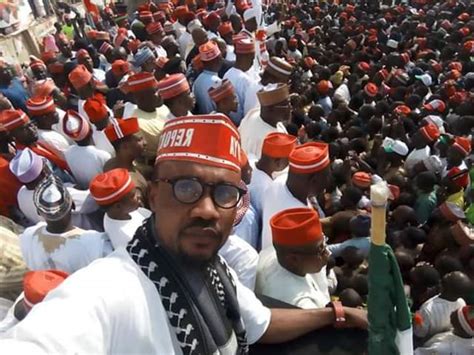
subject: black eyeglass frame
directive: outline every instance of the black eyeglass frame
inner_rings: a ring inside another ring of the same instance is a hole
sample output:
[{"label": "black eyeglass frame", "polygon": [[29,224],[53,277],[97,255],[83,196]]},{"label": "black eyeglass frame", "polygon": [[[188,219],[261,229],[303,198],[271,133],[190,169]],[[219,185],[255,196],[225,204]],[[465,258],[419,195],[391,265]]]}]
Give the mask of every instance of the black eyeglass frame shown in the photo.
[{"label": "black eyeglass frame", "polygon": [[[236,207],[241,200],[243,196],[247,193],[247,190],[234,185],[234,184],[224,182],[214,183],[204,183],[199,179],[195,177],[189,176],[183,176],[175,178],[171,179],[163,178],[158,178],[153,181],[156,182],[162,182],[170,184],[172,188],[173,193],[173,197],[179,202],[187,205],[191,205],[197,203],[201,199],[205,192],[205,188],[210,189],[210,195],[212,200],[214,204],[220,208],[225,209],[231,209]],[[178,182],[185,180],[190,180],[199,183],[201,187],[201,194],[194,201],[186,202],[179,199],[176,194],[175,186]],[[219,204],[216,200],[214,194],[216,189],[221,186],[225,186],[235,188],[239,194],[237,200],[235,204],[231,206],[225,207]]]}]

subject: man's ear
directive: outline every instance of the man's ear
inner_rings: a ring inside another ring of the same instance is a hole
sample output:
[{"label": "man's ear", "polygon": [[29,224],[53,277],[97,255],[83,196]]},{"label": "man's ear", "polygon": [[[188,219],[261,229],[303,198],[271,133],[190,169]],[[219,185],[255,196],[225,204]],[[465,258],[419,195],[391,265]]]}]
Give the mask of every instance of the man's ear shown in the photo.
[{"label": "man's ear", "polygon": [[158,201],[159,193],[159,186],[160,182],[148,182],[147,190],[148,202],[149,207],[151,211],[155,212],[155,208],[157,207],[154,201]]}]

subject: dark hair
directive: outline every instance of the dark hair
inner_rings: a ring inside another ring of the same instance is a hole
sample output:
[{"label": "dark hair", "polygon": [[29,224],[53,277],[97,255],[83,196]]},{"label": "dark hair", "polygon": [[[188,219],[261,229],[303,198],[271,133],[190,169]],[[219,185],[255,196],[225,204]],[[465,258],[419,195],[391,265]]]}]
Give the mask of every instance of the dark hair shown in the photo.
[{"label": "dark hair", "polygon": [[435,267],[438,271],[440,273],[441,277],[443,277],[447,274],[454,271],[461,271],[463,270],[463,266],[459,260],[453,256],[444,254],[445,255],[439,255],[435,260]]}]

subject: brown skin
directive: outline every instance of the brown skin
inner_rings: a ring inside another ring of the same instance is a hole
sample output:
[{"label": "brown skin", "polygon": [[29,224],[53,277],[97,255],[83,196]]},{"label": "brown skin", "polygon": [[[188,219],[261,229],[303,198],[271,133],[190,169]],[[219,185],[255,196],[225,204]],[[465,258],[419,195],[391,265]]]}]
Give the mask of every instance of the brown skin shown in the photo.
[{"label": "brown skin", "polygon": [[224,98],[218,102],[216,102],[216,108],[217,112],[222,113],[228,116],[231,112],[235,112],[237,111],[238,103],[237,97],[234,92],[233,96],[232,94]]},{"label": "brown skin", "polygon": [[[151,188],[149,202],[151,209],[158,217],[156,223],[156,233],[160,242],[168,251],[177,256],[199,263],[206,262],[216,255],[218,251],[226,241],[231,231],[237,209],[221,209],[214,204],[208,190],[197,203],[190,205],[182,204],[173,197],[172,185],[162,182],[155,182]],[[158,177],[169,179],[183,176],[190,176],[198,178],[203,182],[212,183],[226,182],[238,186],[241,177],[240,173],[226,169],[213,167],[195,163],[166,161],[159,164],[158,169]]]},{"label": "brown skin", "polygon": [[138,108],[146,112],[151,112],[155,111],[157,107],[162,106],[163,102],[160,96],[157,94],[156,89],[151,88],[151,89],[142,90],[137,92],[133,93],[134,100]]},{"label": "brown skin", "polygon": [[284,101],[271,106],[261,106],[260,113],[262,120],[274,127],[276,127],[278,122],[289,121],[291,112],[291,107],[289,99],[287,99]]},{"label": "brown skin", "polygon": [[235,67],[243,71],[244,72],[248,71],[252,66],[254,61],[255,55],[255,53],[249,54],[242,54],[236,53],[236,60]]},{"label": "brown skin", "polygon": [[329,183],[329,180],[331,173],[330,165],[321,171],[311,174],[297,174],[291,171],[289,172],[287,181],[286,185],[294,197],[306,204],[309,196],[319,196],[323,192],[324,192]]},{"label": "brown skin", "polygon": [[59,116],[57,112],[58,111],[54,111],[45,115],[35,117],[36,126],[40,129],[49,130],[51,130],[52,125],[57,124],[59,121]]},{"label": "brown skin", "polygon": [[183,93],[176,97],[165,101],[165,105],[170,109],[171,113],[177,117],[185,116],[194,108],[195,104],[195,99],[192,93],[188,91],[188,92]]},{"label": "brown skin", "polygon": [[92,73],[93,71],[93,63],[92,58],[88,55],[84,56],[83,56],[78,59],[78,64],[81,64],[85,66],[88,71]]},{"label": "brown skin", "polygon": [[263,154],[262,155],[260,159],[256,164],[256,167],[260,170],[264,172],[270,177],[272,177],[272,173],[275,172],[281,171],[283,170],[288,166],[289,162],[288,158],[273,158]]},{"label": "brown skin", "polygon": [[301,276],[305,276],[306,274],[310,274],[320,272],[323,267],[328,263],[330,253],[322,241],[298,246],[283,246],[274,244],[277,252],[278,261],[282,267],[295,274]]},{"label": "brown skin", "polygon": [[160,45],[165,35],[166,34],[162,31],[163,32],[158,32],[151,35],[149,35],[150,40],[154,43],[152,44],[158,45],[156,46]]},{"label": "brown skin", "polygon": [[245,22],[244,25],[245,25],[245,29],[252,33],[256,31],[258,27],[257,21],[255,17],[254,17]]},{"label": "brown skin", "polygon": [[153,57],[152,57],[146,61],[146,62],[142,64],[141,69],[142,67],[142,71],[147,72],[153,73],[153,72],[155,69],[155,60],[157,60]]},{"label": "brown skin", "polygon": [[[194,204],[188,205],[183,204],[174,199],[171,185],[163,182],[154,182],[151,187],[149,200],[151,209],[157,217],[155,228],[157,237],[161,245],[171,254],[194,263],[201,264],[211,260],[226,241],[231,231],[237,208],[231,209],[222,209],[215,206],[207,190],[200,200]],[[265,333],[259,341],[263,343],[280,343],[294,339],[311,331],[333,324],[335,320],[333,309],[328,308],[313,310],[289,309],[271,309],[271,322]],[[194,176],[208,183],[226,182],[238,185],[241,178],[240,173],[226,169],[213,167],[191,162],[166,161],[159,164],[155,169],[155,177],[171,179],[182,176]],[[366,312],[351,308],[346,308],[346,327],[368,328]]]},{"label": "brown skin", "polygon": [[30,122],[26,124],[11,131],[11,135],[16,141],[25,145],[28,146],[34,143],[38,140],[38,134],[36,125],[32,122],[30,120]]},{"label": "brown skin", "polygon": [[106,212],[109,217],[113,219],[120,220],[127,220],[131,219],[129,213],[134,211],[140,207],[140,202],[138,198],[137,190],[138,189],[134,188],[119,201],[113,204],[106,207]]},{"label": "brown skin", "polygon": [[76,90],[78,94],[81,99],[85,100],[93,96],[95,89],[95,84],[93,79],[91,79],[87,84],[80,88],[76,89]]}]

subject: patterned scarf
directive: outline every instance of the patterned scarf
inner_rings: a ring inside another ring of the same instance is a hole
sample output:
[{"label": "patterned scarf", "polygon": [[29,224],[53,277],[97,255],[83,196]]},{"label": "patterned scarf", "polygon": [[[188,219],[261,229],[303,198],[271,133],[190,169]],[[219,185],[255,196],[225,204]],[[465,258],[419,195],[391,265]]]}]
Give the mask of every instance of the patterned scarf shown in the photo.
[{"label": "patterned scarf", "polygon": [[[144,221],[144,222],[126,248],[131,257],[141,269],[154,284],[160,296],[163,306],[167,313],[180,347],[184,355],[193,354],[212,354],[218,348],[209,331],[206,332],[207,326],[200,310],[200,304],[192,293],[186,279],[178,272],[179,266],[176,262],[156,241],[154,237],[154,216]],[[240,313],[236,292],[236,286],[226,264],[217,256],[214,261],[209,262],[205,268],[209,282],[212,287],[212,293],[224,308],[237,339],[238,349],[236,355],[248,355],[248,347],[245,329]]]}]

